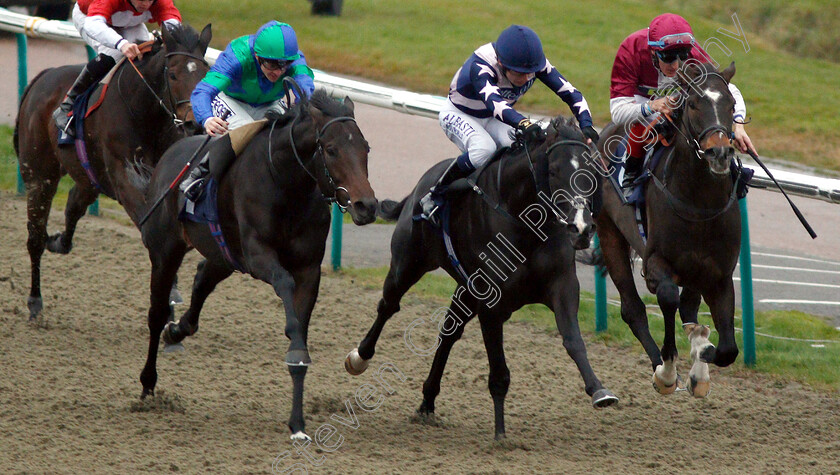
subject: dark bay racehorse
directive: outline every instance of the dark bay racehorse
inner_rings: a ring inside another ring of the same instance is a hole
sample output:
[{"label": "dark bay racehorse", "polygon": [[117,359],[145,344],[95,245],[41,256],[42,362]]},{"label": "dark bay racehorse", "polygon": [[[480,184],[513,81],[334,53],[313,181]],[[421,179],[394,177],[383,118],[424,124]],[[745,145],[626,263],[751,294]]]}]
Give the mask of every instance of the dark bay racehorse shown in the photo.
[{"label": "dark bay racehorse", "polygon": [[461,336],[466,323],[477,314],[490,364],[489,389],[494,403],[496,439],[505,438],[504,403],[510,379],[503,348],[503,325],[516,310],[527,304],[540,303],[552,309],[567,352],[577,365],[593,405],[599,408],[613,404],[618,399],[604,388],[590,367],[578,324],[579,286],[575,271],[574,250],[588,247],[595,227],[592,223],[592,206],[600,201],[598,182],[587,157],[591,151],[578,127],[556,118],[548,129],[545,143],[526,144],[487,166],[475,181],[483,192],[456,195],[449,213],[451,242],[462,269],[451,261],[440,233],[426,222],[412,219],[421,212],[418,202],[450,162],[440,162],[422,177],[412,194],[399,203],[383,202],[383,214],[386,219],[398,219],[391,243],[392,258],[374,324],[357,349],[351,350],[344,367],[352,374],[362,374],[374,355],[376,343],[387,320],[399,310],[401,297],[426,273],[442,266],[459,284],[446,315],[439,323],[440,333],[434,359],[429,375],[423,387],[423,402],[417,412],[426,415],[433,414],[445,365],[452,346]]},{"label": "dark bay racehorse", "polygon": [[[247,145],[221,180],[218,192],[218,210],[222,233],[235,263],[246,273],[271,285],[284,304],[286,321],[285,332],[291,343],[285,358],[293,381],[293,403],[289,424],[293,439],[305,438],[302,402],[304,377],[310,362],[307,346],[309,320],[318,295],[321,264],[330,223],[329,205],[325,197],[335,198],[341,206],[346,207],[357,226],[375,221],[377,202],[367,178],[368,144],[354,120],[354,106],[348,97],[340,104],[318,89],[309,102],[302,102],[258,133]],[[150,337],[148,357],[140,378],[143,387],[142,396],[153,394],[157,379],[156,361],[161,333],[168,344],[178,342],[198,331],[199,313],[206,299],[218,283],[233,274],[232,262],[224,256],[206,224],[178,221],[178,211],[184,197],[173,194],[167,197],[141,228],[143,241],[148,249],[152,266],[151,285],[151,304],[148,315]],[[192,246],[206,258],[198,267],[189,307],[179,322],[166,324],[169,313],[169,291],[185,254]],[[166,152],[152,176],[147,197],[151,203],[168,188],[191,155],[202,146],[202,137],[190,137],[177,143]]]},{"label": "dark bay racehorse", "polygon": [[[734,290],[732,276],[739,254],[741,230],[740,215],[729,165],[735,153],[729,139],[733,124],[732,114],[735,102],[727,86],[735,72],[734,63],[719,73],[711,65],[688,64],[680,72],[680,105],[674,113],[673,148],[659,163],[645,192],[647,242],[640,237],[631,206],[622,206],[617,193],[604,193],[604,210],[597,219],[599,239],[607,269],[621,296],[621,315],[648,354],[654,369],[654,387],[662,394],[672,393],[677,386],[675,330],[675,312],[679,310],[684,329],[691,343],[691,356],[694,361],[687,389],[696,396],[703,397],[709,392],[708,362],[727,367],[734,361],[738,353],[734,335]],[[644,275],[649,291],[656,295],[665,320],[665,335],[661,353],[649,331],[645,307],[634,284],[630,250],[643,258]],[[697,315],[701,297],[708,303],[719,338],[717,349],[709,340],[710,329],[698,324]],[[606,150],[604,145],[617,143],[609,138],[623,132],[622,128],[610,123],[603,131],[599,151],[605,157],[614,157],[614,149]]]},{"label": "dark bay racehorse", "polygon": [[[77,223],[100,192],[119,201],[135,224],[140,219],[139,210],[144,202],[143,190],[137,178],[144,168],[151,169],[166,149],[186,133],[182,124],[193,120],[189,100],[191,92],[209,69],[204,57],[211,35],[210,24],[199,34],[186,24],[176,28],[166,28],[142,59],[134,61],[142,77],[127,61],[115,72],[101,106],[85,120],[85,143],[92,172],[99,185],[98,189],[86,173],[72,145],[58,146],[58,132],[51,115],[81,70],[81,65],[47,69],[35,77],[25,90],[16,122],[14,142],[27,192],[28,226],[29,235],[27,245],[31,262],[31,290],[28,302],[31,320],[36,318],[42,308],[40,285],[40,262],[44,249],[63,254],[70,252]],[[76,183],[69,193],[65,211],[65,230],[50,237],[47,232],[47,221],[59,179],[68,173]]]}]

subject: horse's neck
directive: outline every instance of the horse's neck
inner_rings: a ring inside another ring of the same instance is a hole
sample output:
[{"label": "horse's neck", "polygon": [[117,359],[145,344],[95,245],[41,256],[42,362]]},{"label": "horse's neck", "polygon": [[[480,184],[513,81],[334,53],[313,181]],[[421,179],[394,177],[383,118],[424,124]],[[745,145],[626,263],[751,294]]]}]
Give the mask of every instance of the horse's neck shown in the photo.
[{"label": "horse's neck", "polygon": [[[478,184],[485,190],[493,190],[499,201],[511,215],[517,216],[532,204],[541,204],[540,198],[537,193],[536,186],[527,155],[523,153],[514,157],[502,157],[498,160],[483,173],[481,182]],[[501,184],[498,179],[499,167],[502,167]],[[537,159],[533,154],[532,158]]]},{"label": "horse's neck", "polygon": [[127,60],[123,67],[122,76],[127,80],[127,84],[120,93],[126,98],[126,105],[129,109],[129,115],[134,118],[144,120],[136,129],[140,135],[144,136],[144,143],[152,145],[158,158],[171,144],[183,137],[176,128],[170,115],[159,102],[158,97],[170,109],[165,73],[166,49],[161,49],[138,69],[142,78]]}]

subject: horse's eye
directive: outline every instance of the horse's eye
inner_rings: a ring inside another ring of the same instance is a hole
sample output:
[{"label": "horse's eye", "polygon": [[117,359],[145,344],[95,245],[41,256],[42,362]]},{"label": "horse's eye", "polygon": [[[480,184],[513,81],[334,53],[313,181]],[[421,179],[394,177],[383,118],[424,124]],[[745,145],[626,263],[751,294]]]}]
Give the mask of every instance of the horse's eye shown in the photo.
[{"label": "horse's eye", "polygon": [[175,74],[174,73],[170,73],[169,75],[169,79],[172,80],[176,80],[177,78]]},{"label": "horse's eye", "polygon": [[693,110],[696,110],[697,108],[697,101],[695,100],[690,100],[688,103],[689,107]]}]

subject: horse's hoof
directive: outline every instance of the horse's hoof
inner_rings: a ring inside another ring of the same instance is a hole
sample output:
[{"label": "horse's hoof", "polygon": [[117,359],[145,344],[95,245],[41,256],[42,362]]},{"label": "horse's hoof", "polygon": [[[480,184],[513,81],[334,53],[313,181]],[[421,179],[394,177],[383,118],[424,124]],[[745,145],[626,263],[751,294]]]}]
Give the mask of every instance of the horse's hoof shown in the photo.
[{"label": "horse's hoof", "polygon": [[181,294],[177,288],[173,286],[170,292],[169,301],[170,305],[174,305],[181,304],[183,303],[183,299]]},{"label": "horse's hoof", "polygon": [[312,440],[306,433],[302,431],[298,431],[290,435],[290,439],[294,441],[298,440],[301,441],[310,441]]},{"label": "horse's hoof", "polygon": [[176,353],[185,351],[185,348],[183,344],[179,342],[180,343],[170,343],[172,344],[165,343],[163,349],[164,353]]},{"label": "horse's hoof", "polygon": [[28,297],[27,301],[27,305],[30,312],[29,322],[35,321],[43,308],[42,299],[41,297]]},{"label": "horse's hoof", "polygon": [[285,361],[288,366],[307,366],[311,365],[311,360],[307,349],[301,350],[290,350],[287,352]]},{"label": "horse's hoof", "polygon": [[668,395],[674,393],[677,388],[677,384],[676,380],[672,385],[668,385],[662,380],[654,373],[653,378],[653,387],[659,394],[664,395]]},{"label": "horse's hoof", "polygon": [[619,400],[612,392],[605,388],[602,388],[594,393],[592,397],[592,403],[593,407],[598,408],[604,408],[616,404]]},{"label": "horse's hoof", "polygon": [[708,396],[711,392],[710,381],[697,381],[694,377],[690,377],[689,385],[686,388],[691,395],[698,398],[704,398]]},{"label": "horse's hoof", "polygon": [[496,433],[494,438],[496,441],[500,441],[506,439],[506,434],[503,432],[499,432],[501,433]]},{"label": "horse's hoof", "polygon": [[141,394],[140,399],[143,400],[148,396],[154,396],[154,389],[148,389],[144,388]]},{"label": "horse's hoof", "polygon": [[344,363],[345,369],[348,373],[354,376],[361,375],[367,368],[369,364],[369,360],[365,360],[359,355],[358,348],[354,348],[347,356]]},{"label": "horse's hoof", "polygon": [[174,322],[170,322],[165,325],[161,335],[163,342],[167,345],[172,345],[180,342],[183,338],[179,339],[177,334],[178,330],[178,326]]},{"label": "horse's hoof", "polygon": [[66,247],[62,244],[61,240],[62,234],[58,233],[53,235],[48,238],[46,244],[46,248],[51,252],[59,254],[68,254],[72,248],[72,244]]}]

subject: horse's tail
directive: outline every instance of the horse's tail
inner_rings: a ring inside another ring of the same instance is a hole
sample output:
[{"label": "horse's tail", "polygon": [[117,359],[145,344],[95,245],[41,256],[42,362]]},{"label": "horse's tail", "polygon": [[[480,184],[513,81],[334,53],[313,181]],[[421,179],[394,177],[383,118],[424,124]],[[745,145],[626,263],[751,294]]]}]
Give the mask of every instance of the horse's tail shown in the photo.
[{"label": "horse's tail", "polygon": [[20,114],[20,109],[30,90],[33,85],[38,81],[40,77],[53,68],[49,68],[42,71],[35,76],[35,78],[27,84],[20,99],[18,113],[16,117],[14,130],[13,133],[13,146],[16,154],[19,158],[19,136]]},{"label": "horse's tail", "polygon": [[396,221],[401,213],[409,197],[405,197],[402,201],[398,202],[391,200],[380,200],[377,212],[377,216],[387,221]]}]

